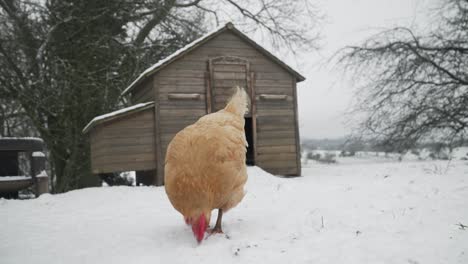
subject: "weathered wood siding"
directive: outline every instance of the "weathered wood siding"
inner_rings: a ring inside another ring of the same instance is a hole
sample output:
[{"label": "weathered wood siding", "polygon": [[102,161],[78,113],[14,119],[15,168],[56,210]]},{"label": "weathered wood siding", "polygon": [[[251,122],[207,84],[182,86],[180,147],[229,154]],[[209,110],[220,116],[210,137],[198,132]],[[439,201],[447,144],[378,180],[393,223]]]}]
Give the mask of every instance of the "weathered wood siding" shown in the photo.
[{"label": "weathered wood siding", "polygon": [[[235,56],[248,60],[250,64],[250,71],[255,73],[255,99],[257,115],[257,165],[272,173],[286,175],[300,175],[300,164],[298,164],[297,128],[295,106],[296,101],[294,89],[295,79],[292,75],[236,35],[230,32],[224,32],[166,67],[154,75],[153,81],[156,106],[156,124],[159,128],[159,135],[161,157],[159,160],[164,161],[167,146],[175,134],[186,126],[196,122],[199,118],[207,113],[206,91],[208,84],[208,59],[222,56]],[[200,94],[199,99],[169,99],[171,93],[196,93]],[[268,100],[260,99],[261,94],[287,95],[286,100]],[[159,171],[164,167],[162,162]],[[230,73],[216,73],[223,75]]]},{"label": "weathered wood siding", "polygon": [[212,96],[212,100],[213,112],[223,109],[232,95],[234,91],[233,87],[244,87],[249,95],[251,94],[248,75],[249,75],[249,62],[243,59],[236,57],[228,57],[224,56],[222,57],[218,57],[209,61],[209,69],[210,87]]},{"label": "weathered wood siding", "polygon": [[[157,109],[156,126],[158,127],[157,131],[160,148],[159,156],[162,163],[159,164],[158,175],[163,175],[163,166],[168,145],[177,132],[189,125],[195,123],[198,119],[206,114],[206,91],[205,80],[206,62],[199,65],[199,71],[184,67],[182,59],[168,66],[154,76],[155,95],[158,99],[156,105]],[[195,99],[172,99],[171,94],[200,94],[199,98]]]},{"label": "weathered wood siding", "polygon": [[154,101],[154,97],[153,86],[152,78],[149,78],[143,82],[136,87],[134,89],[131,94],[131,100],[132,104],[144,103],[147,102]]},{"label": "weathered wood siding", "polygon": [[[270,79],[259,74],[256,79],[255,87],[257,92],[256,97],[257,123],[257,164],[268,171],[283,175],[300,175],[300,164],[297,163],[298,156],[298,147],[296,137],[296,117],[295,106],[296,102],[293,89],[294,78],[291,76],[280,80]],[[283,99],[271,98],[261,95],[285,95]]]},{"label": "weathered wood siding", "polygon": [[154,153],[155,153],[154,114],[154,109],[150,108],[139,112],[133,113],[111,121],[98,125],[90,132],[91,148],[91,158],[92,172],[95,174],[122,171],[147,170],[155,169],[156,165]]}]

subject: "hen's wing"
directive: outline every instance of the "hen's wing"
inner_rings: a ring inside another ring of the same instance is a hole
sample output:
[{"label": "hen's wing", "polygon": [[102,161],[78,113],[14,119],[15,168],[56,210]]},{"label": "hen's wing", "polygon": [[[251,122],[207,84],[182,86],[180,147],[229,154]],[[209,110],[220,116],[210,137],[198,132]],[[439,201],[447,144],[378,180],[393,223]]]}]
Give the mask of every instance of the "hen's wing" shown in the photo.
[{"label": "hen's wing", "polygon": [[203,117],[193,125],[187,127],[177,134],[168,147],[166,158],[166,189],[169,197],[175,208],[185,215],[195,208],[206,209],[223,208],[228,209],[236,205],[243,198],[243,186],[247,179],[245,164],[246,141],[244,131],[244,119],[223,110]]}]

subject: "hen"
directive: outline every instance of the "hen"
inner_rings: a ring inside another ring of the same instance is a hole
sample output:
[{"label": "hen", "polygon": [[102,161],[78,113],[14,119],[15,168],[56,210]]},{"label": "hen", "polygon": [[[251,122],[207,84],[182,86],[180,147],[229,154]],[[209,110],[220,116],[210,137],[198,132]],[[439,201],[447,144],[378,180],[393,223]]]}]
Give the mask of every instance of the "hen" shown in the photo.
[{"label": "hen", "polygon": [[244,116],[248,108],[248,97],[244,89],[238,88],[223,110],[203,116],[195,123],[178,132],[168,146],[165,163],[165,189],[169,199],[175,209],[183,215],[186,223],[191,226],[195,237],[199,243],[203,240],[205,232],[210,223],[211,211],[218,208],[218,216],[215,227],[210,232],[222,233],[221,224],[222,215],[241,201],[244,196],[244,185],[247,180],[246,163],[246,149],[247,143],[244,131]]}]

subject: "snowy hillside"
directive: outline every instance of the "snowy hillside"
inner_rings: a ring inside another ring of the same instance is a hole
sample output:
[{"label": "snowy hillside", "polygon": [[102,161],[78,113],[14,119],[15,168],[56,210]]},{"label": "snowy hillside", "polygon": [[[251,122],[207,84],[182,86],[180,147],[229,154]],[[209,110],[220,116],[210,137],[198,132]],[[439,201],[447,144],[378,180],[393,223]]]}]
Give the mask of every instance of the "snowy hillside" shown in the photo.
[{"label": "snowy hillside", "polygon": [[468,225],[468,165],[466,161],[439,162],[433,161],[409,162],[391,162],[366,163],[358,162],[341,162],[332,165],[310,164],[303,171],[304,177],[289,179],[274,177],[256,167],[249,168],[248,192],[243,202],[223,217],[225,235],[214,235],[207,238],[201,245],[197,244],[189,227],[185,226],[182,217],[171,207],[162,188],[150,187],[113,187],[85,189],[58,195],[44,195],[34,200],[0,200],[0,263],[12,263],[203,263],[411,263],[468,263],[468,228],[464,229],[457,224]]}]

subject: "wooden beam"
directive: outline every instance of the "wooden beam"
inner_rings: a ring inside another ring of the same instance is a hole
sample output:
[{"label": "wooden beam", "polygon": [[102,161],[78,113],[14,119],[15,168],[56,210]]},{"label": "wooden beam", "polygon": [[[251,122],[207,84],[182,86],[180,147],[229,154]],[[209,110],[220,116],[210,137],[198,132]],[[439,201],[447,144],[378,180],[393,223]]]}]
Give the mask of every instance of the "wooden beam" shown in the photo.
[{"label": "wooden beam", "polygon": [[157,85],[157,75],[153,75],[153,89],[155,101],[154,104],[154,116],[155,120],[154,124],[155,146],[154,150],[155,152],[155,158],[156,166],[154,183],[156,186],[160,186],[164,185],[164,168],[163,164],[164,164],[163,156],[161,150],[161,144],[160,117],[159,104],[160,106],[159,91]]},{"label": "wooden beam", "polygon": [[[208,112],[206,113],[209,114],[213,111],[213,98],[212,94],[214,89],[214,80],[213,78],[214,72],[212,59],[208,60],[208,66],[209,76],[208,80],[209,80],[208,84],[209,84],[208,88],[209,90],[209,94],[207,94],[209,97],[209,103],[210,107]],[[207,99],[208,101],[208,96]]]},{"label": "wooden beam", "polygon": [[251,106],[252,126],[252,131],[253,135],[252,136],[254,160],[254,164],[256,164],[257,160],[258,153],[257,148],[257,121],[256,106],[255,85],[255,78],[256,80],[255,72],[251,72],[250,75],[250,82],[249,82],[251,94],[250,96],[251,98]]},{"label": "wooden beam", "polygon": [[169,93],[168,95],[168,99],[173,100],[197,100],[201,99],[201,94],[193,93]]},{"label": "wooden beam", "polygon": [[288,96],[286,95],[270,94],[260,94],[259,97],[260,99],[265,100],[287,100],[288,98]]},{"label": "wooden beam", "polygon": [[297,80],[296,78],[292,78],[293,96],[294,107],[295,123],[296,152],[297,158],[296,156],[297,171],[297,175],[295,176],[301,176],[301,155],[300,144],[299,123],[298,112],[297,91]]},{"label": "wooden beam", "polygon": [[209,67],[208,65],[209,71],[207,72],[205,72],[206,98],[206,113],[208,114],[212,112],[212,95],[210,71],[211,73],[211,62],[209,62]]}]

